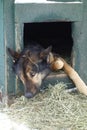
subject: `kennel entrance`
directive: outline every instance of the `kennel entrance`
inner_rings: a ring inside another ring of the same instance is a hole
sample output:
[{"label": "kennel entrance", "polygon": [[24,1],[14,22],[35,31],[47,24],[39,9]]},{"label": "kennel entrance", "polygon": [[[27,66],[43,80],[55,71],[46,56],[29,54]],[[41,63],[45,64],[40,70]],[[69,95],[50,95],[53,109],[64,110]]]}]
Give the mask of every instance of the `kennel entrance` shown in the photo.
[{"label": "kennel entrance", "polygon": [[[61,2],[57,1],[46,1],[48,0],[42,1],[38,1],[36,0],[32,2],[33,1],[25,1],[15,0],[15,44],[16,50],[19,50],[25,47],[27,42],[28,44],[31,40],[34,41],[35,41],[45,47],[46,47],[52,44],[54,53],[55,52],[58,53],[63,56],[67,55],[70,61],[71,59],[70,63],[72,62],[74,63],[73,67],[76,67],[76,65],[78,61],[78,50],[76,46],[77,39],[79,35],[78,31],[80,30],[80,25],[82,18],[82,10],[83,2],[79,0],[78,1],[72,0],[61,0]],[[73,53],[74,60],[72,61],[71,57],[71,53]],[[75,51],[75,55],[74,57],[74,53]]]},{"label": "kennel entrance", "polygon": [[[0,24],[0,43],[1,47],[0,54],[1,59],[0,66],[0,89],[6,90],[10,93],[14,93],[15,90],[13,89],[17,86],[17,82],[15,80],[15,76],[12,71],[11,66],[12,68],[12,62],[8,54],[7,53],[7,47],[9,47],[18,50],[21,48],[23,48],[23,35],[24,23],[28,23],[45,22],[50,22],[61,21],[72,22],[72,30],[73,46],[74,62],[74,66],[73,66],[77,71],[83,80],[87,83],[87,38],[87,0],[49,0],[31,0],[33,1],[27,0],[0,0],[0,17],[1,15]],[[3,73],[3,77],[2,75]]]},{"label": "kennel entrance", "polygon": [[24,46],[28,46],[32,41],[37,43],[38,44],[39,44],[45,48],[46,48],[51,45],[52,46],[52,50],[53,52],[58,54],[64,58],[66,58],[67,61],[71,63],[71,56],[73,44],[72,33],[72,23],[70,22],[39,22],[37,23],[25,23],[24,26],[24,32],[23,36]]},{"label": "kennel entrance", "polygon": [[82,2],[79,0],[77,2],[74,0],[61,0],[61,2],[58,1],[60,0],[52,1],[54,0],[48,1],[50,0],[45,0],[37,1],[39,0],[32,1],[28,1],[26,0],[21,2],[21,0],[15,0],[15,39],[16,49],[19,50],[19,49],[24,47],[30,41],[35,41],[40,44],[44,47],[51,45],[53,46],[53,51],[60,54],[61,55],[66,56],[70,59],[73,48],[73,40],[74,42],[72,35],[72,25],[74,25],[74,23],[81,20],[82,18],[82,14],[81,16],[82,10]]}]

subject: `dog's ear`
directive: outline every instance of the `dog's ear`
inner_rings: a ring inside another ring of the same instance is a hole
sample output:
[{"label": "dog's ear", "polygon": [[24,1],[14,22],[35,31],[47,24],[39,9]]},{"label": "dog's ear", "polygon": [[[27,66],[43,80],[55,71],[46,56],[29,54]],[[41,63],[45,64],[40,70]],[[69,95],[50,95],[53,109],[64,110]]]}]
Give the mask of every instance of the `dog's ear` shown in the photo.
[{"label": "dog's ear", "polygon": [[47,57],[47,63],[50,64],[55,60],[53,53],[50,52]]},{"label": "dog's ear", "polygon": [[45,49],[40,53],[40,57],[43,59],[48,56],[52,49],[52,46],[49,46],[49,47]]},{"label": "dog's ear", "polygon": [[20,58],[20,53],[13,50],[14,49],[8,48],[7,49],[7,50],[13,59],[14,60],[16,60]]}]

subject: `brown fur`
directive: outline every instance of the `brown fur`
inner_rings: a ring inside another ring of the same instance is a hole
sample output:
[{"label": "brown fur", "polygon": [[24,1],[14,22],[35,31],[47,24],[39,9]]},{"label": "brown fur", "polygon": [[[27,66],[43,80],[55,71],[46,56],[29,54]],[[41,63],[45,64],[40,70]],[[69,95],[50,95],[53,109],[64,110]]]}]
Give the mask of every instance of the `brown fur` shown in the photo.
[{"label": "brown fur", "polygon": [[24,85],[24,93],[27,98],[31,98],[35,96],[40,90],[43,80],[49,75],[51,71],[49,66],[47,62],[47,57],[48,55],[51,51],[52,47],[50,45],[49,47],[45,49],[41,46],[35,43],[36,44],[29,44],[28,47],[24,48],[20,53],[15,51],[10,48],[8,48],[8,51],[12,58],[13,58],[13,62],[12,69],[13,67],[13,72],[17,75]]},{"label": "brown fur", "polygon": [[[67,63],[64,59],[60,57],[59,59],[60,59],[62,63],[63,61],[63,67],[62,67],[71,80],[72,80],[79,91],[81,93],[82,93],[87,96],[87,87],[83,80],[82,80],[77,72]],[[49,61],[51,65],[50,66],[53,72],[54,71],[55,71],[59,69],[59,65],[57,64],[56,63],[58,59],[58,58],[54,56],[51,54],[50,56],[50,60]]]}]

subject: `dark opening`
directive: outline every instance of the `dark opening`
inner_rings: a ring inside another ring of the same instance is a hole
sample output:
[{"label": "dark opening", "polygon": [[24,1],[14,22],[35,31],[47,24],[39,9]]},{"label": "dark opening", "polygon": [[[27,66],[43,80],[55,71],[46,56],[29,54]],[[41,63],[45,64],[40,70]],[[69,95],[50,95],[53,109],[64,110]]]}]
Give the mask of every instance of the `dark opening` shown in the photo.
[{"label": "dark opening", "polygon": [[71,28],[72,23],[70,22],[42,22],[40,23],[24,23],[24,46],[27,46],[30,42],[31,41],[35,41],[39,44],[40,44],[45,48],[49,46],[50,45],[52,45],[53,49],[53,52],[57,53],[64,58],[67,58],[65,59],[69,61],[67,62],[71,62],[71,55],[73,43],[72,34],[72,26]]}]

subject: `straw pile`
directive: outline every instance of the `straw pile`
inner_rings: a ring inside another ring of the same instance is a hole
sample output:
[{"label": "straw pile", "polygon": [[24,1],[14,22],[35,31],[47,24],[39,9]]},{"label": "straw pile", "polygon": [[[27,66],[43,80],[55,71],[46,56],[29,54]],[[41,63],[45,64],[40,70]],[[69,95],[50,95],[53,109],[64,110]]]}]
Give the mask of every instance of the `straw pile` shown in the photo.
[{"label": "straw pile", "polygon": [[14,104],[11,105],[8,109],[6,113],[8,114],[11,119],[17,122],[22,123],[28,126],[32,129],[34,128],[37,130],[87,130],[87,97],[81,94],[77,93],[72,93],[74,94],[67,93],[65,89],[67,86],[67,85],[63,83],[59,83],[54,86],[50,85],[49,86],[47,90],[46,88],[46,91],[42,93],[40,93],[33,98],[31,99],[27,99],[23,96],[19,98],[16,98]]}]

